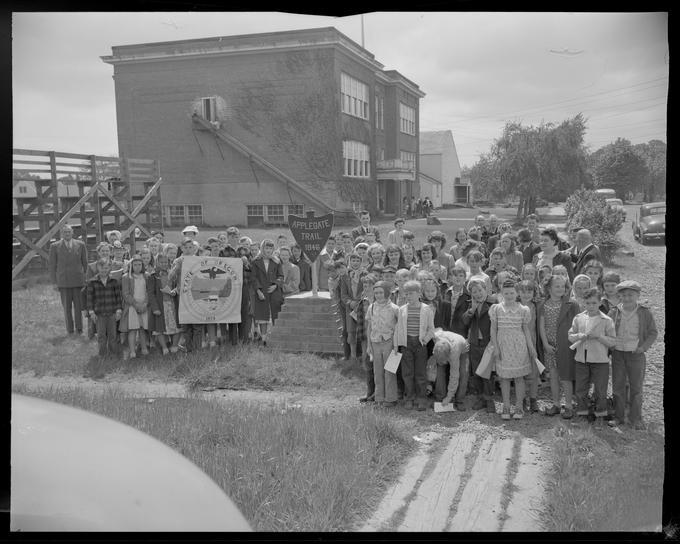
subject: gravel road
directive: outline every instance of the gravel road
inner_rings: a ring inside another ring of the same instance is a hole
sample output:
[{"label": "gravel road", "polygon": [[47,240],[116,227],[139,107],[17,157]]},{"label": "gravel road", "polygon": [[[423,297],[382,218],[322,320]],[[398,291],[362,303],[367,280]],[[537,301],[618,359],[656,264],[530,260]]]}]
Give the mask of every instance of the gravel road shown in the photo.
[{"label": "gravel road", "polygon": [[631,222],[640,206],[626,205],[628,219],[619,233],[622,240],[629,250],[634,252],[633,256],[617,256],[615,260],[620,267],[615,269],[622,275],[622,279],[634,279],[642,285],[641,301],[647,299],[656,322],[659,334],[658,339],[647,353],[647,369],[643,394],[643,414],[646,421],[663,425],[664,418],[663,403],[664,363],[665,345],[664,341],[665,329],[665,289],[666,247],[664,242],[652,242],[648,245],[644,246],[633,238]]}]

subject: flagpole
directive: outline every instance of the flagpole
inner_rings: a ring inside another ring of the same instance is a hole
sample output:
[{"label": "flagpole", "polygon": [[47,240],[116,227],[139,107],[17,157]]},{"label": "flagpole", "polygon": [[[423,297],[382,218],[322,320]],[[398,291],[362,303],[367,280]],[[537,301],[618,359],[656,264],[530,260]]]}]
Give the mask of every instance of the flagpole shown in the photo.
[{"label": "flagpole", "polygon": [[364,43],[364,16],[365,15],[361,14],[361,44],[362,48],[365,48]]}]

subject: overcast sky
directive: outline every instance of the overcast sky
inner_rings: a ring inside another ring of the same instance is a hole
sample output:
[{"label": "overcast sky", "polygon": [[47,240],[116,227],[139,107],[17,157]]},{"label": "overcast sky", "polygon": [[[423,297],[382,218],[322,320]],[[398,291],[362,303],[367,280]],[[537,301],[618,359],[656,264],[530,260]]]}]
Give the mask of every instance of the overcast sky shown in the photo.
[{"label": "overcast sky", "polygon": [[[365,47],[388,69],[395,69],[419,85],[426,95],[421,101],[420,130],[452,130],[461,165],[472,166],[500,134],[506,120],[536,125],[542,121],[558,123],[581,112],[588,118],[587,144],[594,150],[622,136],[637,144],[652,139],[666,140],[666,115],[669,62],[667,13],[525,13],[404,12],[364,14]],[[111,54],[111,46],[119,45],[332,26],[361,44],[361,16],[339,18],[275,12],[169,13],[14,13],[13,18],[13,103],[14,147],[96,154],[118,154],[113,67],[102,62],[99,56]]]}]

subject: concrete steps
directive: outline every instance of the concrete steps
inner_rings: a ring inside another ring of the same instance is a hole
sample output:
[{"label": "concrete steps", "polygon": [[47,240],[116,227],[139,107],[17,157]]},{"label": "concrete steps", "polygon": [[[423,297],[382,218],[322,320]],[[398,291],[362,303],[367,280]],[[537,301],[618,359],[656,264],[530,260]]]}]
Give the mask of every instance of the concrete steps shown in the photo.
[{"label": "concrete steps", "polygon": [[328,292],[319,292],[317,297],[313,297],[310,291],[286,298],[284,305],[269,336],[267,344],[273,348],[293,352],[310,352],[332,354],[343,354],[343,348],[341,342],[342,325],[336,311],[336,306],[331,300]]}]

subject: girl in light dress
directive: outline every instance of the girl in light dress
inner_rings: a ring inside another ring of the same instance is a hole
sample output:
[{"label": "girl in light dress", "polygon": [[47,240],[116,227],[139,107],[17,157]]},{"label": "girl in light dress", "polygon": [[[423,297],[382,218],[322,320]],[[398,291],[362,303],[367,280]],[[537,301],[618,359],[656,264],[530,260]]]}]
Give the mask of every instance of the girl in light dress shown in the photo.
[{"label": "girl in light dress", "polygon": [[135,254],[130,262],[129,272],[123,276],[121,290],[124,306],[119,328],[121,332],[127,334],[129,352],[124,352],[124,358],[135,358],[137,337],[139,336],[142,355],[148,355],[146,331],[148,327],[148,300],[145,270],[141,256]]},{"label": "girl in light dress", "polygon": [[530,374],[532,365],[536,357],[536,349],[533,343],[530,330],[531,313],[529,308],[520,304],[517,300],[518,295],[515,281],[506,279],[501,288],[502,302],[493,305],[489,310],[489,315],[491,322],[491,341],[493,345],[496,362],[496,372],[501,382],[501,390],[503,402],[502,419],[507,420],[511,419],[510,408],[510,392],[511,380],[515,380],[516,400],[514,419],[522,419],[525,393],[524,377]]}]

